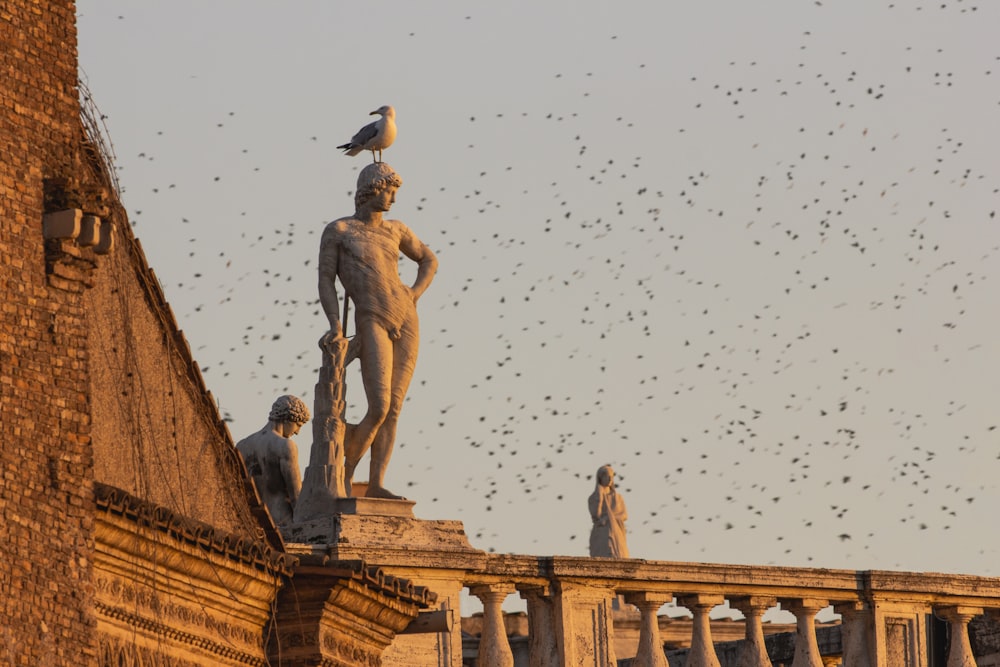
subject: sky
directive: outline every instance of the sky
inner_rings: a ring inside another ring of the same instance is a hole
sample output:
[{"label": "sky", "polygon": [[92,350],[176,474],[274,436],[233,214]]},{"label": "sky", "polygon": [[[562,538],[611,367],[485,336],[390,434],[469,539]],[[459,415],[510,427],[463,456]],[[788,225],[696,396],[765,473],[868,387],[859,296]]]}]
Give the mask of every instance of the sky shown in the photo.
[{"label": "sky", "polygon": [[[599,465],[612,464],[629,511],[628,538],[632,556],[657,560],[1000,574],[1000,541],[993,522],[1000,476],[1000,325],[995,296],[1000,278],[1000,122],[1000,5],[978,1],[730,0],[623,2],[140,2],[78,0],[80,72],[104,118],[128,216],[236,440],[262,427],[274,397],[293,392],[311,405],[325,321],[316,292],[318,239],[326,222],[351,214],[357,173],[372,157],[337,151],[383,103],[395,106],[399,135],[383,157],[403,178],[390,217],[402,220],[438,255],[440,271],[420,302],[421,347],[386,484],[414,501],[417,518],[461,520],[476,548],[521,554],[587,555],[590,522],[586,503]],[[349,420],[359,420],[365,405],[355,369],[348,381]],[[311,437],[308,426],[297,438],[304,469]]]}]

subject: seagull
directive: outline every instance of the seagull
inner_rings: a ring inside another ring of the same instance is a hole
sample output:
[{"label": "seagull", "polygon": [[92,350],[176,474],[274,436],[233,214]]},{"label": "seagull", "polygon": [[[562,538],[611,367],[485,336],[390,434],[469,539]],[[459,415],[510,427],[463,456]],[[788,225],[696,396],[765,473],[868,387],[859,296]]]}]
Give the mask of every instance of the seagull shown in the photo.
[{"label": "seagull", "polygon": [[[381,115],[380,119],[364,126],[354,135],[350,142],[336,147],[344,150],[347,155],[354,156],[363,150],[371,150],[373,155],[373,162],[381,162],[382,150],[389,147],[393,142],[396,136],[395,113],[393,107],[388,105],[384,105],[369,114],[371,115]],[[378,151],[378,160],[375,159],[375,151]]]}]

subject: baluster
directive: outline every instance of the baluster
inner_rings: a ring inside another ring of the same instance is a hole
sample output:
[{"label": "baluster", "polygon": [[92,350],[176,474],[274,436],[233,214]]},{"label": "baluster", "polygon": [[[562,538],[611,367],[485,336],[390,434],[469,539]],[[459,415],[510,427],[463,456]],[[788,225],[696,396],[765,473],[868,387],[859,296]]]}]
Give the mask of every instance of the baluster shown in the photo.
[{"label": "baluster", "polygon": [[871,667],[875,663],[874,656],[873,633],[874,625],[873,614],[870,609],[866,609],[864,603],[860,601],[854,601],[834,604],[834,610],[842,616],[841,628],[842,646],[842,664],[848,667]]},{"label": "baluster", "polygon": [[518,589],[521,597],[527,602],[527,609],[529,629],[529,667],[557,667],[559,663],[554,616],[553,603],[548,586],[525,586]]},{"label": "baluster", "polygon": [[638,648],[633,663],[636,667],[669,667],[663,648],[663,643],[660,637],[657,612],[663,604],[670,602],[673,598],[673,594],[665,593],[634,592],[625,594],[625,601],[639,608],[641,615],[641,621]]},{"label": "baluster", "polygon": [[484,608],[483,627],[479,646],[478,661],[479,667],[514,667],[514,661],[503,621],[502,605],[507,595],[515,591],[514,584],[486,584],[470,587],[470,593],[481,600]]},{"label": "baluster", "polygon": [[794,599],[782,601],[782,607],[793,613],[796,617],[797,625],[795,650],[792,667],[824,667],[818,646],[815,629],[815,615],[822,609],[828,606],[828,601],[816,599]]},{"label": "baluster", "polygon": [[763,596],[748,596],[730,599],[730,606],[739,610],[746,617],[745,642],[740,652],[737,667],[771,667],[772,664],[767,653],[762,625],[762,617],[767,610],[777,604],[776,598]]},{"label": "baluster", "polygon": [[724,602],[724,597],[720,595],[698,594],[693,594],[678,598],[678,604],[689,609],[693,615],[693,625],[692,640],[687,663],[687,667],[721,667],[719,660],[715,651],[711,633],[709,614],[714,607]]},{"label": "baluster", "polygon": [[974,617],[983,613],[983,608],[960,606],[937,606],[933,609],[938,616],[949,622],[950,626],[949,653],[946,667],[976,667],[976,662],[972,652],[968,632],[968,623]]}]

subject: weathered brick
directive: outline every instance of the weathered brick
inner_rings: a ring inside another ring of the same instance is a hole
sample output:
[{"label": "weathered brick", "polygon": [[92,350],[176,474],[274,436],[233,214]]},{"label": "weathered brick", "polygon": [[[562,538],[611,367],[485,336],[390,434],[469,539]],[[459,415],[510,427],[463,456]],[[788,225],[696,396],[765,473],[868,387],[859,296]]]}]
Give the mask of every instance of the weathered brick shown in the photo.
[{"label": "weathered brick", "polygon": [[[132,233],[120,203],[100,192],[109,183],[85,155],[76,88],[75,10],[72,0],[8,0],[0,4],[0,180],[0,283],[6,287],[0,308],[0,525],[5,530],[0,545],[0,655],[13,657],[13,665],[92,665],[98,653],[94,603],[95,479],[231,533],[256,536],[262,527],[247,503],[245,471],[157,283]],[[117,241],[97,262],[98,247],[81,247],[71,239],[43,239],[43,215],[67,208],[100,215]]]},{"label": "weathered brick", "polygon": [[[3,498],[0,502],[0,524],[5,532],[0,548],[0,613],[5,631],[0,636],[0,653],[19,665],[92,664],[95,648],[89,580],[93,549],[92,523],[79,520],[93,511],[93,459],[88,440],[68,441],[59,434],[59,421],[73,422],[75,431],[87,436],[90,398],[87,388],[86,318],[81,301],[81,267],[68,267],[78,273],[60,276],[71,290],[51,289],[46,278],[42,219],[45,212],[44,179],[51,177],[80,179],[79,107],[76,98],[76,36],[74,3],[69,0],[9,0],[0,7],[0,69],[0,169],[0,283],[6,286],[0,314],[0,464]],[[49,460],[69,453],[80,462],[59,471],[60,481],[72,493],[51,492]],[[56,384],[50,371],[55,359],[74,359],[71,381]],[[54,313],[71,313],[60,345],[46,331]],[[68,544],[84,563],[71,571],[66,565]]]}]

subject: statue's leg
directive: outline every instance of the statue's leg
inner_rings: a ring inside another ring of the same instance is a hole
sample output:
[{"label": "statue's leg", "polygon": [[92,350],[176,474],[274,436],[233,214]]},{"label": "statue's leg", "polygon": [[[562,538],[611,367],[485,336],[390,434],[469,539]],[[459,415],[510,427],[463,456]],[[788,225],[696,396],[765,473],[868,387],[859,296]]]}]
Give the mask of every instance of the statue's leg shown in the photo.
[{"label": "statue's leg", "polygon": [[392,353],[392,344],[385,329],[370,321],[361,320],[357,322],[357,336],[362,337],[360,360],[362,380],[367,401],[367,410],[365,416],[356,427],[352,437],[345,444],[345,484],[349,484],[358,463],[371,446],[380,427],[385,420],[390,408],[391,372],[390,361]]},{"label": "statue's leg", "polygon": [[344,488],[348,497],[352,496],[352,482],[357,463],[363,453],[360,455],[355,455],[359,445],[358,440],[356,435],[357,425],[345,423],[344,446],[345,457],[343,474],[344,482]]},{"label": "statue's leg", "polygon": [[390,405],[386,417],[372,443],[369,485],[366,496],[371,497],[396,498],[403,497],[390,492],[384,485],[385,475],[393,449],[399,416],[414,371],[418,348],[418,336],[415,322],[403,328],[400,339],[393,342],[392,371]]}]

